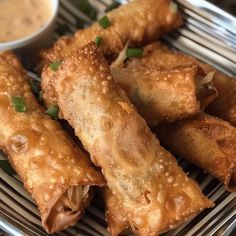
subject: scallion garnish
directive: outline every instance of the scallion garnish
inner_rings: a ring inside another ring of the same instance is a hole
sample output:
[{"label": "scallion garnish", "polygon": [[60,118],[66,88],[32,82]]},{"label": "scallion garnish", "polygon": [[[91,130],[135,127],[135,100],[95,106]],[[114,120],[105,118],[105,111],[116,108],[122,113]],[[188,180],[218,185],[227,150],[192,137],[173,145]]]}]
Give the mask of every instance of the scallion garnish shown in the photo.
[{"label": "scallion garnish", "polygon": [[99,21],[100,26],[105,29],[109,27],[111,24],[107,16],[106,15],[102,17]]},{"label": "scallion garnish", "polygon": [[121,5],[117,2],[114,2],[110,4],[105,11],[106,12],[108,12],[120,6]]},{"label": "scallion garnish", "polygon": [[142,49],[136,48],[127,48],[126,53],[127,57],[141,57],[143,52]]},{"label": "scallion garnish", "polygon": [[57,62],[53,62],[49,64],[49,66],[51,69],[52,70],[55,72],[59,69],[58,68],[62,63],[62,61],[55,61]]},{"label": "scallion garnish", "polygon": [[17,112],[25,112],[26,110],[25,102],[24,101],[22,97],[19,97],[15,96],[17,97],[12,97],[12,104]]},{"label": "scallion garnish", "polygon": [[58,120],[59,119],[58,116],[59,109],[57,105],[50,105],[46,112],[46,114],[50,115],[53,119]]},{"label": "scallion garnish", "polygon": [[102,37],[98,36],[96,36],[94,40],[94,41],[98,47],[100,45],[102,41]]},{"label": "scallion garnish", "polygon": [[3,171],[9,175],[16,175],[16,173],[12,167],[11,167],[10,163],[6,160],[0,160],[0,168],[4,170]]},{"label": "scallion garnish", "polygon": [[38,99],[41,104],[43,101],[43,91],[41,91],[43,90],[39,91],[38,95]]}]

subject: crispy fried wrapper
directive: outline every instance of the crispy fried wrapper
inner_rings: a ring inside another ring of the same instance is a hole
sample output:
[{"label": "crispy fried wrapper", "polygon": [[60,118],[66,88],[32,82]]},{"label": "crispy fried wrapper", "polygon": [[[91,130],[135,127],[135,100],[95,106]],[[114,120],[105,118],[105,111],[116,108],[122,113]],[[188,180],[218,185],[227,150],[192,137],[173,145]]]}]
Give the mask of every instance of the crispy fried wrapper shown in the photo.
[{"label": "crispy fried wrapper", "polygon": [[177,67],[189,67],[194,65],[198,67],[195,77],[195,82],[196,96],[200,103],[201,110],[204,110],[218,95],[216,88],[214,86],[214,73],[210,70],[205,70],[203,67],[204,64],[199,62],[198,60],[188,55],[178,52],[170,50],[167,46],[159,42],[155,42],[144,47],[143,52],[143,56],[139,58],[133,58],[130,60],[128,62],[127,68],[138,68],[143,66],[147,67],[151,69],[156,68],[160,68],[164,70],[170,70]]},{"label": "crispy fried wrapper", "polygon": [[122,50],[128,40],[130,46],[139,46],[144,45],[155,40],[162,35],[174,29],[182,24],[182,19],[179,12],[177,10],[177,6],[169,0],[135,0],[108,13],[107,16],[110,22],[110,27],[105,29],[100,26],[98,22],[83,30],[79,30],[73,37],[63,37],[58,40],[51,49],[42,50],[39,55],[38,68],[40,70],[47,64],[53,61],[62,60],[66,56],[71,54],[83,46],[94,40],[98,36],[102,37],[102,42],[100,46],[103,53],[108,59],[112,59]]},{"label": "crispy fried wrapper", "polygon": [[114,82],[108,65],[96,45],[91,43],[64,61],[56,73],[55,90],[58,96],[58,104],[64,117],[75,130],[76,135],[80,138],[85,148],[90,154],[94,163],[101,167],[110,189],[117,197],[133,231],[141,235],[156,235],[182,223],[191,216],[199,212],[204,208],[213,206],[212,202],[203,195],[198,185],[190,179],[186,175],[178,165],[174,157],[161,146],[155,136],[150,130],[144,120],[137,112],[126,96],[123,90]]},{"label": "crispy fried wrapper", "polygon": [[[149,45],[144,48],[143,56],[140,58],[134,58],[129,62],[128,67],[139,67],[140,65],[144,65],[148,67],[153,67],[153,65],[159,66],[162,68],[170,68],[178,66],[185,66],[193,64],[197,64],[200,68],[199,72],[203,75],[204,73],[208,74],[213,72],[213,84],[208,83],[208,89],[210,89],[208,94],[213,96],[203,96],[200,101],[204,104],[203,107],[207,107],[206,112],[221,118],[229,122],[235,126],[236,124],[236,78],[230,77],[224,74],[212,67],[204,63],[199,61],[192,57],[179,52],[175,52],[171,51],[168,47],[160,43],[154,43]],[[214,91],[214,86],[218,92],[218,96],[215,100]],[[202,91],[202,87],[199,92],[202,94],[206,94],[206,91]]]},{"label": "crispy fried wrapper", "polygon": [[[121,69],[112,69],[112,74],[115,80],[125,91],[130,99],[136,107],[138,111],[145,119],[151,127],[164,122],[171,122],[196,115],[205,104],[206,99],[212,100],[215,97],[217,93],[213,86],[207,85],[208,81],[204,84],[197,83],[204,80],[204,75],[201,79],[198,70],[198,66],[194,65],[172,67],[171,69],[158,68],[158,66],[148,67],[143,66],[141,62],[140,66],[131,66]],[[203,99],[204,105],[201,102]]]},{"label": "crispy fried wrapper", "polygon": [[235,147],[236,139],[236,128],[232,126],[227,122],[212,116],[205,113],[200,113],[197,117],[177,122],[173,124],[168,124],[162,125],[157,128],[157,134],[162,144],[172,152],[181,156],[214,176],[224,183],[229,191],[236,191],[236,145]]},{"label": "crispy fried wrapper", "polygon": [[[0,133],[1,139],[0,144],[1,148],[8,156],[10,162],[22,180],[26,189],[27,189],[35,200],[41,213],[42,225],[48,233],[57,232],[75,224],[80,218],[84,208],[88,203],[91,197],[91,185],[97,185],[101,186],[105,184],[102,175],[93,168],[86,155],[73,142],[57,121],[51,119],[48,115],[44,114],[44,109],[38,103],[36,99],[33,95],[25,72],[16,57],[11,52],[6,52],[0,55],[0,120],[1,126]],[[18,97],[23,100],[26,108],[26,112],[17,112],[14,107],[12,101],[14,97]]]},{"label": "crispy fried wrapper", "polygon": [[166,69],[178,66],[188,66],[194,64],[198,65],[198,61],[194,58],[186,54],[179,52],[171,50],[168,46],[160,42],[157,42],[149,44],[143,48],[143,52],[142,57],[136,57],[129,59],[128,64],[130,66],[139,67],[137,66],[144,65],[148,67],[158,66]]},{"label": "crispy fried wrapper", "polygon": [[217,89],[219,96],[211,103],[209,105],[206,110],[209,113],[216,116],[221,118],[229,122],[233,125],[236,126],[236,78],[234,77],[230,77],[224,74],[212,67],[208,65],[201,63],[202,68],[204,69],[206,73],[214,71],[214,85]]},{"label": "crispy fried wrapper", "polygon": [[108,224],[108,229],[109,233],[113,236],[119,235],[121,233],[128,232],[130,228],[130,225],[127,219],[127,217],[124,211],[123,212],[123,208],[118,199],[112,192],[108,187],[104,187],[103,190],[103,198],[105,202],[105,208],[106,206],[105,212],[106,220]]}]

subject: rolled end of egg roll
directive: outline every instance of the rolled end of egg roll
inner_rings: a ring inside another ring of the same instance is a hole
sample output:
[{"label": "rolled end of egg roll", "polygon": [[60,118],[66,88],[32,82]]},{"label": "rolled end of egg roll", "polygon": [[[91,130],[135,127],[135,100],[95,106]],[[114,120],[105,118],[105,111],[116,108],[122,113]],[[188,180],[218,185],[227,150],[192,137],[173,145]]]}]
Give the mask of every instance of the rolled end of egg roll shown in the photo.
[{"label": "rolled end of egg roll", "polygon": [[209,105],[206,109],[207,113],[221,118],[229,122],[234,126],[236,126],[236,79],[235,77],[231,77],[224,74],[212,67],[206,64],[202,63],[201,62],[201,66],[206,73],[210,73],[210,72],[214,73],[214,85],[217,89],[219,96],[211,103]]},{"label": "rolled end of egg roll", "polygon": [[110,23],[109,27],[105,29],[97,22],[84,30],[80,30],[72,37],[63,37],[58,40],[51,49],[42,50],[39,54],[37,67],[39,71],[47,64],[53,61],[61,60],[92,41],[99,35],[102,39],[100,46],[103,53],[107,59],[114,59],[118,53],[122,50],[126,43],[128,41],[130,46],[140,46],[153,41],[164,34],[176,28],[182,24],[182,18],[176,7],[178,6],[169,0],[135,0],[112,11],[107,14]]},{"label": "rolled end of egg roll", "polygon": [[[65,229],[70,226],[73,226],[81,217],[83,213],[85,207],[88,205],[93,193],[88,184],[84,184],[86,185],[81,185],[71,186],[64,189],[56,187],[55,189],[51,189],[48,192],[48,186],[46,186],[44,192],[40,194],[41,191],[43,191],[43,187],[41,186],[38,193],[36,189],[34,192],[35,199],[37,199],[37,202],[40,207],[43,228],[44,227],[48,233],[58,232]],[[52,194],[54,190],[55,194]],[[41,194],[42,198],[39,198]]]},{"label": "rolled end of egg roll", "polygon": [[43,226],[48,233],[53,233],[64,229],[76,223],[81,216],[85,207],[89,202],[92,191],[91,186],[96,185],[101,186],[105,184],[103,176],[95,170],[89,160],[88,156],[79,149],[66,132],[62,129],[61,125],[46,114],[44,108],[40,106],[32,92],[25,72],[14,54],[7,52],[0,55],[0,112],[1,110],[0,121],[1,126],[0,133],[1,138],[0,143],[1,149],[8,155],[9,161],[20,177],[25,187],[35,200],[40,211]]}]

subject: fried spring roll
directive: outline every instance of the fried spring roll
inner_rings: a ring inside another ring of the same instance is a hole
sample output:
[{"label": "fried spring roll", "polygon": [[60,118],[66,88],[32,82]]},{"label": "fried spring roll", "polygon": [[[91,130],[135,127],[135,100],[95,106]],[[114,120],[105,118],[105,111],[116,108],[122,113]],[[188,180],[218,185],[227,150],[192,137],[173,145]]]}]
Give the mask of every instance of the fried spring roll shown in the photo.
[{"label": "fried spring roll", "polygon": [[130,102],[121,88],[114,82],[108,65],[96,45],[91,43],[71,57],[66,58],[56,73],[55,90],[58,96],[58,104],[64,117],[75,130],[76,135],[80,138],[85,148],[90,154],[94,163],[101,167],[109,187],[117,197],[133,231],[141,235],[156,235],[178,225],[191,216],[214,204],[204,196],[196,183],[187,177],[171,154],[159,145],[159,142]]},{"label": "fried spring roll", "polygon": [[210,72],[214,72],[213,85],[217,89],[218,93],[218,97],[214,101],[210,100],[204,104],[209,105],[206,110],[209,113],[216,116],[221,118],[229,122],[236,127],[236,78],[230,77],[224,74],[212,67],[206,64],[199,61],[192,57],[178,52],[174,52],[164,45],[160,43],[154,43],[149,45],[144,48],[143,56],[140,58],[135,58],[131,60],[128,65],[130,67],[140,67],[140,65],[148,67],[158,66],[162,68],[170,68],[178,66],[185,66],[193,64],[197,64],[206,74]]},{"label": "fried spring roll", "polygon": [[[27,76],[16,57],[10,51],[0,55],[0,122],[1,126],[0,133],[1,138],[0,143],[0,147],[8,156],[10,162],[22,180],[26,189],[27,189],[35,200],[40,211],[42,220],[42,224],[48,233],[56,232],[64,229],[76,223],[81,216],[84,208],[89,202],[91,195],[91,185],[105,185],[104,180],[102,175],[93,168],[86,155],[76,146],[57,121],[51,119],[48,115],[44,114],[44,109],[40,106],[35,98],[27,81]],[[20,110],[25,112],[16,112]]]},{"label": "fried spring roll", "polygon": [[102,42],[100,46],[104,55],[108,58],[114,58],[124,47],[127,41],[129,41],[129,45],[134,46],[139,46],[144,45],[155,40],[162,35],[174,29],[182,24],[182,19],[177,9],[176,5],[169,0],[135,0],[108,13],[107,16],[110,22],[110,27],[105,29],[100,26],[98,22],[83,30],[79,30],[73,37],[63,37],[58,40],[51,49],[41,51],[39,55],[39,61],[38,68],[41,68],[50,62],[62,59],[76,51],[83,46],[94,40],[98,36],[102,37]]},{"label": "fried spring roll", "polygon": [[137,108],[139,113],[143,116],[149,125],[152,126],[165,122],[171,122],[188,117],[192,117],[200,112],[200,108],[204,109],[205,106],[214,99],[217,95],[216,89],[212,85],[212,81],[206,81],[206,75],[200,75],[198,71],[198,66],[194,65],[174,67],[170,69],[162,69],[154,66],[152,67],[144,67],[145,63],[140,63],[140,66],[131,66],[121,69],[112,69],[112,74],[115,80],[125,91],[129,98]]},{"label": "fried spring roll", "polygon": [[221,118],[229,122],[233,125],[236,126],[236,78],[227,76],[219,71],[218,71],[212,67],[205,64],[201,64],[202,68],[207,72],[213,71],[214,73],[214,85],[217,89],[219,96],[207,107],[206,111],[211,114]]},{"label": "fried spring roll", "polygon": [[236,128],[232,126],[227,122],[220,119],[204,113],[203,113],[192,119],[188,119],[171,124],[162,125],[157,128],[157,135],[163,145],[167,147],[170,151],[183,157],[194,164],[195,164],[214,176],[224,183],[229,190],[236,191]]}]

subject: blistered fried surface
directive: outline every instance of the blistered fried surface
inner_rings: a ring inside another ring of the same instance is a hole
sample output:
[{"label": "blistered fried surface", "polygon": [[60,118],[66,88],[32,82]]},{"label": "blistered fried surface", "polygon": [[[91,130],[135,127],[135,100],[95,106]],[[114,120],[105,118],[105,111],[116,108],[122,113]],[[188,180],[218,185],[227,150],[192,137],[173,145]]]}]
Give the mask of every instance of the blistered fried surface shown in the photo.
[{"label": "blistered fried surface", "polygon": [[57,104],[57,95],[55,91],[54,84],[56,79],[55,74],[56,73],[52,70],[51,70],[49,66],[45,66],[41,75],[41,86],[43,93],[43,101],[46,107],[47,107],[50,105]]},{"label": "blistered fried surface", "polygon": [[14,54],[9,51],[3,51],[5,52],[0,52],[0,56],[10,65],[22,76],[26,76],[26,72],[18,59],[15,55],[16,54]]},{"label": "blistered fried surface", "polygon": [[[198,68],[196,73],[194,77],[195,81],[195,86],[196,90],[195,95],[196,99],[200,102],[200,106],[201,110],[204,110],[206,106],[212,102],[218,95],[216,88],[214,86],[214,82],[215,78],[213,78],[213,83],[212,81],[208,83],[203,86],[199,87],[199,85],[203,79],[209,71],[203,69],[201,63],[194,58],[188,55],[179,52],[175,52],[171,50],[165,45],[159,42],[155,42],[144,47],[143,52],[143,56],[139,58],[134,58],[128,61],[126,68],[137,68],[138,71],[139,68],[144,66],[151,69],[156,68],[156,67],[163,70],[171,70],[177,67],[190,67],[195,66]],[[167,106],[166,109],[170,107]],[[171,83],[170,86],[171,88]]]},{"label": "blistered fried surface", "polygon": [[143,56],[140,58],[134,58],[129,61],[128,65],[137,67],[141,65],[149,67],[158,66],[165,69],[168,69],[179,66],[189,66],[193,64],[197,64],[197,60],[194,58],[185,54],[179,52],[175,52],[171,50],[165,45],[159,42],[155,42],[144,47],[143,52]]},{"label": "blistered fried surface", "polygon": [[121,6],[117,9],[110,12],[107,15],[111,24],[110,28],[104,29],[97,23],[95,23],[91,26],[83,30],[80,30],[75,33],[74,37],[63,37],[57,41],[51,49],[47,50],[42,50],[39,55],[39,59],[38,66],[39,70],[43,68],[44,65],[56,60],[61,60],[74,52],[83,46],[94,40],[96,36],[102,36],[102,42],[100,46],[103,53],[108,58],[113,58],[123,49],[127,41],[133,46],[140,46],[153,41],[162,35],[172,30],[181,25],[182,21],[180,15],[173,6],[170,0],[136,0],[126,5]]},{"label": "blistered fried surface", "polygon": [[108,229],[109,233],[113,236],[116,236],[128,229],[130,228],[130,226],[125,213],[123,210],[122,206],[119,202],[118,198],[112,192],[108,187],[105,187],[103,190],[103,195],[106,207],[105,213],[106,215],[106,220],[108,225]]},{"label": "blistered fried surface", "polygon": [[188,178],[177,164],[175,158],[160,145],[154,134],[152,134],[146,123],[137,112],[124,93],[113,80],[109,68],[97,47],[92,43],[85,47],[79,52],[70,57],[65,60],[56,73],[57,79],[54,86],[58,96],[58,103],[64,117],[74,127],[76,135],[80,138],[85,148],[89,151],[94,163],[100,166],[110,188],[121,203],[123,210],[127,216],[129,223],[133,230],[141,235],[154,235],[167,230],[179,224],[204,208],[212,206],[211,202],[205,198],[197,184]]},{"label": "blistered fried surface", "polygon": [[136,107],[138,111],[145,119],[149,125],[154,126],[163,122],[172,122],[179,119],[196,115],[200,109],[199,101],[197,100],[196,93],[195,79],[197,71],[197,67],[193,65],[189,66],[181,66],[170,69],[163,69],[155,67],[143,67],[141,66],[127,67],[123,69],[112,69],[112,74],[115,80],[125,91],[130,99]]},{"label": "blistered fried surface", "polygon": [[208,112],[213,115],[217,116],[229,122],[233,125],[236,126],[236,78],[230,77],[203,63],[200,65],[204,68],[205,72],[214,71],[214,86],[217,88],[219,95],[207,108],[207,112]]},{"label": "blistered fried surface", "polygon": [[[180,121],[170,125],[162,125],[157,130],[157,134],[163,144],[171,151],[181,156],[200,167],[220,180],[227,186],[231,180],[232,175],[235,171],[236,165],[236,129],[227,122],[215,117],[203,113],[194,118]],[[231,190],[235,190],[235,183],[233,183],[229,187]]]},{"label": "blistered fried surface", "polygon": [[[65,228],[75,223],[81,215],[83,208],[86,203],[81,204],[80,210],[66,215],[72,218],[69,222],[59,218],[56,223],[52,217],[49,218],[53,221],[48,222],[48,218],[53,210],[54,205],[58,200],[70,187],[84,185],[101,185],[104,183],[102,175],[94,170],[89,162],[87,157],[73,142],[57,121],[53,120],[47,115],[44,114],[44,110],[38,103],[32,93],[23,70],[18,74],[19,63],[14,55],[8,52],[0,56],[0,121],[1,125],[0,134],[1,138],[0,143],[1,148],[8,154],[10,162],[22,180],[26,189],[30,192],[37,203],[41,214],[43,225],[47,231],[51,233]],[[24,100],[26,107],[26,112],[17,112],[12,105],[11,101],[14,96],[20,97]],[[61,213],[64,213],[64,209],[61,209]],[[8,62],[17,62],[12,64]]]}]

